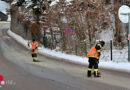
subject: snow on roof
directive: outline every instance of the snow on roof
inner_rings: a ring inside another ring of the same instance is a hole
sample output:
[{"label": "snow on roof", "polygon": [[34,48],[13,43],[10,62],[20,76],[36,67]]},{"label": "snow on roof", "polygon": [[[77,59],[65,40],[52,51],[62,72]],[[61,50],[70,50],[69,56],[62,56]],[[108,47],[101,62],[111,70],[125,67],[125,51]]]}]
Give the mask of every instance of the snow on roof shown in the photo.
[{"label": "snow on roof", "polygon": [[52,6],[54,5],[57,4],[58,1],[59,3],[59,0],[56,0],[52,1],[53,2],[49,5]]},{"label": "snow on roof", "polygon": [[6,14],[6,9],[10,8],[10,5],[7,3],[3,1],[0,1],[0,11]]}]

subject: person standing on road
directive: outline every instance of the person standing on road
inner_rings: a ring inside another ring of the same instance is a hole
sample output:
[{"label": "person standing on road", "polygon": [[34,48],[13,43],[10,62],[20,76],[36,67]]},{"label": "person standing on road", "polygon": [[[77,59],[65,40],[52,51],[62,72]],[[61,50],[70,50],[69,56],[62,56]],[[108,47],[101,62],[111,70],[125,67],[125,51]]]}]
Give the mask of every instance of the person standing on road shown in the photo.
[{"label": "person standing on road", "polygon": [[39,44],[35,39],[31,39],[33,40],[28,42],[28,46],[29,48],[31,43],[31,45],[32,57],[33,61],[35,62],[39,62],[38,57],[37,59],[38,48]]},{"label": "person standing on road", "polygon": [[90,77],[91,77],[91,73],[93,66],[94,68],[94,77],[101,77],[101,75],[99,75],[98,70],[99,56],[100,58],[101,53],[100,53],[102,49],[105,44],[105,42],[104,41],[100,41],[94,45],[90,50],[88,53],[89,63],[87,76]]}]

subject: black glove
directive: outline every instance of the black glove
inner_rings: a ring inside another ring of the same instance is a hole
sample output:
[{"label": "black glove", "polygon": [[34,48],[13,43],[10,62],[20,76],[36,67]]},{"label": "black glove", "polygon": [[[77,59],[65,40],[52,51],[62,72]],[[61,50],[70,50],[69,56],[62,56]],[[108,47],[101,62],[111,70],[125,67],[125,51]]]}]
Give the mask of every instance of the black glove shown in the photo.
[{"label": "black glove", "polygon": [[97,63],[99,63],[99,59],[97,59]]},{"label": "black glove", "polygon": [[30,47],[29,43],[28,46],[29,47]]}]

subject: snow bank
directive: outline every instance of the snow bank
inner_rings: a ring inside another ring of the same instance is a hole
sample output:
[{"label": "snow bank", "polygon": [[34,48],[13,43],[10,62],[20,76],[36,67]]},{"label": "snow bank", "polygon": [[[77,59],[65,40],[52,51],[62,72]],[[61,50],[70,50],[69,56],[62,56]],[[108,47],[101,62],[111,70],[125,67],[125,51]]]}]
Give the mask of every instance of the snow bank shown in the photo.
[{"label": "snow bank", "polygon": [[[105,51],[101,58],[101,60],[99,64],[99,66],[103,68],[107,68],[112,69],[125,71],[130,72],[130,63],[127,61],[121,62],[117,59],[119,58],[116,58],[114,61],[116,62],[110,61],[110,59],[109,52],[107,51]],[[76,56],[77,55],[71,55],[65,54],[61,52],[57,52],[54,50],[47,49],[43,47],[39,47],[39,53],[44,54],[42,55],[46,54],[60,58],[73,62],[82,64],[86,64],[84,65],[88,64],[88,58]],[[16,40],[27,48],[27,40],[25,40],[20,36],[16,34],[9,30],[8,31],[7,33]],[[120,51],[117,50],[117,53],[115,50],[115,57],[117,57],[119,56],[116,56],[118,53],[119,55],[123,54],[123,53],[120,54],[120,52]],[[125,49],[121,52],[128,52],[127,51],[126,49]],[[104,58],[104,55],[108,55],[108,57]],[[125,56],[126,57],[127,57],[126,54],[127,53],[124,53],[124,54]],[[107,59],[109,60],[106,60]]]},{"label": "snow bank", "polygon": [[[39,53],[44,54],[44,53],[48,54],[52,56],[56,56],[57,57],[66,59],[71,60],[75,62],[82,63],[86,63],[87,65],[88,59],[87,58],[79,57],[74,55],[70,55],[59,52],[57,52],[53,50],[47,49],[43,47],[39,47]],[[15,39],[17,41],[24,46],[29,49],[27,45],[28,41],[29,40],[25,40],[20,36],[16,34],[9,30],[8,29],[8,33],[7,31],[8,35],[9,35]]]},{"label": "snow bank", "polygon": [[27,46],[28,41],[24,40],[22,37],[12,32],[13,31],[8,30],[7,34],[8,32],[8,36],[9,35],[14,39],[24,46],[29,49]]},{"label": "snow bank", "polygon": [[83,57],[78,57],[80,56],[66,54],[61,52],[57,52],[54,50],[47,49],[42,47],[43,48],[39,48],[39,52],[41,53],[45,53],[50,55],[53,56],[60,58],[61,58],[71,61],[84,64],[88,64],[88,59]]},{"label": "snow bank", "polygon": [[100,62],[99,67],[107,68],[117,70],[123,71],[130,72],[130,63],[126,62],[116,63],[117,62],[107,61],[105,62]]},{"label": "snow bank", "polygon": [[114,36],[113,37],[114,33],[113,32],[109,27],[108,30],[105,30],[101,32],[99,36],[100,36],[101,40],[104,40],[106,42],[110,42],[110,40],[113,40]]}]

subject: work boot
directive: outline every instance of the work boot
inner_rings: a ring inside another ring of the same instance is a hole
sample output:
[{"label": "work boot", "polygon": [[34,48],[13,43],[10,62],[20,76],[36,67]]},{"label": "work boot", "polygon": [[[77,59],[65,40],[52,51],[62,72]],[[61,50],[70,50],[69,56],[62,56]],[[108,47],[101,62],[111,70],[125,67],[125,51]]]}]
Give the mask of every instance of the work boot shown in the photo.
[{"label": "work boot", "polygon": [[99,75],[98,71],[94,71],[94,77],[101,77],[101,75]]},{"label": "work boot", "polygon": [[87,77],[91,77],[91,71],[88,71],[87,76]]},{"label": "work boot", "polygon": [[33,58],[33,62],[41,62],[38,60],[34,60]]}]

